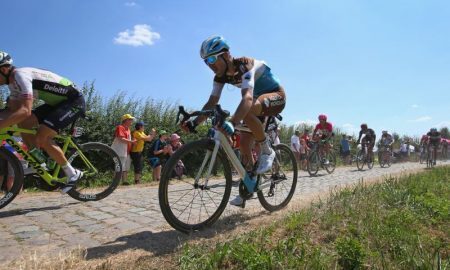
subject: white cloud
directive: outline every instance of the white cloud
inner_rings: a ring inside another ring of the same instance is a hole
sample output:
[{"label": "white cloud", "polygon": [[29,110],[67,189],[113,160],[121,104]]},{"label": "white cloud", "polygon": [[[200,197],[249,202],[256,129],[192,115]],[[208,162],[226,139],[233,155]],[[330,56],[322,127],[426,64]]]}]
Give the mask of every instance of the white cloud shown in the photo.
[{"label": "white cloud", "polygon": [[433,118],[429,116],[423,116],[416,119],[408,121],[410,122],[426,122],[431,120]]},{"label": "white cloud", "polygon": [[305,119],[307,120],[302,120],[295,122],[294,126],[295,125],[297,126],[302,125],[315,126],[317,123],[317,121],[309,119]]},{"label": "white cloud", "polygon": [[438,128],[446,127],[450,128],[450,121],[443,121],[435,125],[434,126]]},{"label": "white cloud", "polygon": [[129,7],[133,7],[137,5],[136,2],[127,2],[126,1],[125,6]]},{"label": "white cloud", "polygon": [[353,124],[349,123],[346,123],[342,125],[343,130],[348,134],[354,134],[358,132],[358,130]]},{"label": "white cloud", "polygon": [[135,47],[147,45],[149,46],[153,45],[155,41],[160,39],[160,34],[156,32],[153,32],[150,26],[146,24],[140,24],[134,26],[133,30],[128,29],[123,32],[118,33],[117,37],[114,38],[114,43],[116,44],[133,46]]},{"label": "white cloud", "polygon": [[419,105],[415,104],[413,104],[412,103],[411,108],[415,109],[419,108]]}]

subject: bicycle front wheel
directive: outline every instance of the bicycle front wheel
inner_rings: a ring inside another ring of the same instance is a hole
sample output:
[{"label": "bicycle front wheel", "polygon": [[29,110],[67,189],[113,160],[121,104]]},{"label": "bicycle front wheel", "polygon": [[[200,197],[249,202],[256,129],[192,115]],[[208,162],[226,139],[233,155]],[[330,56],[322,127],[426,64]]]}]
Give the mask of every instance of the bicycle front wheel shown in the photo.
[{"label": "bicycle front wheel", "polygon": [[[159,202],[162,213],[168,223],[175,229],[185,233],[200,230],[215,223],[226,208],[230,195],[232,184],[231,168],[226,155],[224,151],[220,148],[215,158],[212,154],[215,143],[210,139],[203,139],[185,145],[176,151],[168,160],[162,173],[159,188]],[[184,165],[184,176],[172,178],[176,166]],[[212,173],[208,173],[210,167]]]},{"label": "bicycle front wheel", "polygon": [[366,158],[365,154],[363,150],[360,150],[357,155],[356,162],[356,163],[358,170],[363,170],[364,165]]},{"label": "bicycle front wheel", "polygon": [[77,182],[76,189],[69,190],[68,194],[73,198],[80,201],[98,201],[110,195],[117,187],[120,181],[122,173],[122,166],[119,158],[115,151],[105,144],[93,142],[95,143],[87,143],[80,146],[81,152],[76,151],[70,156],[68,160],[73,167],[83,171],[83,177]]},{"label": "bicycle front wheel", "polygon": [[3,147],[0,147],[0,209],[4,207],[10,203],[19,193],[23,185],[24,174],[22,165],[16,156],[8,150]]},{"label": "bicycle front wheel", "polygon": [[314,151],[309,155],[308,160],[307,169],[310,176],[315,176],[318,172],[319,169],[321,165],[321,162],[317,151]]},{"label": "bicycle front wheel", "polygon": [[261,189],[257,193],[259,201],[264,208],[269,211],[276,211],[286,206],[292,198],[296,188],[298,172],[296,159],[291,149],[287,145],[279,144],[273,147],[276,153],[276,156],[271,169],[268,173],[264,174],[258,176]]},{"label": "bicycle front wheel", "polygon": [[326,170],[329,174],[333,173],[336,167],[336,157],[335,153],[330,151],[331,152],[325,153],[325,158],[327,162],[324,166]]}]

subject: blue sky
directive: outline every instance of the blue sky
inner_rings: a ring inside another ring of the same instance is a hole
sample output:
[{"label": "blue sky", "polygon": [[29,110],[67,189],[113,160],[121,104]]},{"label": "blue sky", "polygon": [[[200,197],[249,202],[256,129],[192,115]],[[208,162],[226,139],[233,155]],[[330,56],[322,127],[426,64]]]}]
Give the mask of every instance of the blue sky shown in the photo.
[{"label": "blue sky", "polygon": [[[248,56],[266,61],[287,90],[288,102],[283,114],[285,123],[316,122],[318,113],[326,113],[333,124],[351,133],[359,131],[359,123],[366,122],[379,134],[382,129],[410,135],[420,135],[431,127],[450,126],[450,1],[381,0],[377,1],[367,0],[318,1],[288,0],[278,1],[256,0],[241,1],[233,0],[218,2],[203,0],[194,1],[50,0],[17,0],[2,2],[2,19],[4,25],[0,39],[0,49],[9,52],[14,58],[16,65],[45,68],[64,76],[79,84],[94,80],[97,88],[103,96],[111,96],[120,89],[136,97],[162,99],[198,109],[203,105],[211,91],[213,74],[199,57],[199,48],[202,41],[211,34],[222,34],[229,42],[234,56]],[[240,90],[226,85],[220,104],[233,112],[240,99]]]}]

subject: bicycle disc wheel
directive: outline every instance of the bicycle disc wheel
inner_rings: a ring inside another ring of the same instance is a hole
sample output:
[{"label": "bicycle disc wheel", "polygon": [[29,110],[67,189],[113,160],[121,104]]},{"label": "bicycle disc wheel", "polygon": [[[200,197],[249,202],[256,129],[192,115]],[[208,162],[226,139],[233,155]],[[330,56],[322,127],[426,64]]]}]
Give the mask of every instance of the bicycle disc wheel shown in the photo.
[{"label": "bicycle disc wheel", "polygon": [[356,163],[358,170],[363,170],[364,165],[365,161],[365,154],[363,150],[360,150],[357,155],[356,162]]},{"label": "bicycle disc wheel", "polygon": [[3,147],[0,147],[0,209],[4,207],[10,203],[19,193],[23,185],[23,179],[24,177],[23,168],[20,162],[15,155],[8,150]]},{"label": "bicycle disc wheel", "polygon": [[[215,143],[210,139],[203,139],[186,144],[176,151],[168,160],[162,173],[159,188],[159,202],[162,213],[168,223],[175,229],[185,233],[200,230],[215,223],[226,208],[230,195],[232,184],[231,168],[226,155],[222,149],[219,149],[210,175],[207,174],[212,160],[212,153]],[[172,172],[180,161],[184,164],[186,174],[180,178],[172,178]]]},{"label": "bicycle disc wheel", "polygon": [[87,143],[80,146],[81,151],[83,154],[93,166],[95,170],[88,166],[84,159],[82,159],[79,153],[75,152],[70,156],[68,160],[73,167],[83,171],[83,177],[77,182],[76,187],[67,193],[73,198],[80,201],[98,201],[110,195],[117,187],[120,181],[122,173],[121,170],[122,166],[119,158],[115,151],[105,144],[93,142],[95,143]]},{"label": "bicycle disc wheel", "polygon": [[326,170],[329,174],[333,173],[336,167],[336,156],[334,152],[327,152],[329,153],[325,153],[325,159],[329,162],[326,164],[324,164],[324,166]]},{"label": "bicycle disc wheel", "polygon": [[318,172],[319,169],[321,165],[321,162],[318,154],[317,151],[314,151],[309,155],[308,160],[307,169],[310,176],[315,176]]},{"label": "bicycle disc wheel", "polygon": [[292,198],[296,188],[298,172],[296,159],[291,149],[287,145],[279,144],[273,147],[276,153],[276,156],[271,169],[268,173],[258,176],[261,188],[267,185],[267,188],[257,191],[258,198],[262,206],[269,211],[276,211],[286,206]]}]

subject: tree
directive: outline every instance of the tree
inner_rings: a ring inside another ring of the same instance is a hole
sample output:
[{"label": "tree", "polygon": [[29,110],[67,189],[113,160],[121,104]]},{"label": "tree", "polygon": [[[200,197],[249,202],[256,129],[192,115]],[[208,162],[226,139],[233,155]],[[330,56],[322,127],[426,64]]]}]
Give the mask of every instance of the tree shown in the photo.
[{"label": "tree", "polygon": [[440,130],[440,131],[442,138],[450,139],[450,133],[448,127],[442,127]]}]

